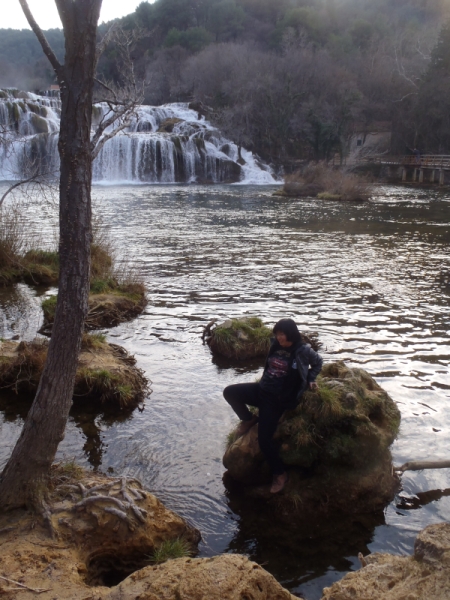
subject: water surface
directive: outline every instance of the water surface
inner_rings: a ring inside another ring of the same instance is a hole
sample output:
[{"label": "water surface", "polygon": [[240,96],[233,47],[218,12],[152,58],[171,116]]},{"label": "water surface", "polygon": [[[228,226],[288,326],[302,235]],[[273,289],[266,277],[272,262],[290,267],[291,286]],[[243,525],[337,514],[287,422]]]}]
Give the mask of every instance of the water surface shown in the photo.
[{"label": "water surface", "polygon": [[[111,340],[135,354],[139,365],[152,381],[153,392],[143,412],[118,421],[103,416],[73,415],[58,454],[103,471],[136,476],[165,503],[202,530],[201,557],[224,552],[242,552],[259,561],[290,590],[311,600],[320,598],[322,588],[358,566],[357,553],[375,551],[411,553],[416,533],[427,524],[450,519],[450,470],[403,474],[403,491],[381,516],[353,523],[351,531],[317,524],[313,540],[308,531],[284,532],[263,524],[257,506],[253,510],[224,486],[222,459],[226,435],[237,420],[222,398],[222,389],[230,383],[252,381],[261,371],[261,364],[234,365],[213,359],[201,340],[202,327],[211,320],[258,314],[268,325],[285,316],[294,317],[301,329],[319,331],[325,361],[344,360],[351,366],[364,367],[391,394],[402,412],[401,433],[392,450],[395,464],[409,460],[448,459],[450,379],[448,373],[450,350],[449,292],[450,282],[449,220],[450,194],[400,187],[380,187],[370,203],[358,204],[275,198],[272,187],[240,186],[165,186],[94,187],[94,207],[111,226],[112,235],[126,258],[138,266],[148,288],[149,303],[142,317],[107,332]],[[11,291],[0,290],[0,336],[32,338],[41,320],[39,302],[50,290],[18,285]],[[0,463],[4,464],[21,428],[24,411],[0,412]],[[48,240],[52,237],[49,213],[34,209],[33,219]]]}]

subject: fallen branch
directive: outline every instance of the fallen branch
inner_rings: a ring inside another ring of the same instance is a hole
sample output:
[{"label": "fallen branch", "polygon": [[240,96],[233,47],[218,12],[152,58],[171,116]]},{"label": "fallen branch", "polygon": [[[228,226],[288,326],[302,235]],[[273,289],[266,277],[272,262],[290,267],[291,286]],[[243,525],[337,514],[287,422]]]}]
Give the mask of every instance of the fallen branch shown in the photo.
[{"label": "fallen branch", "polygon": [[397,472],[402,473],[406,471],[415,471],[427,469],[433,469],[450,468],[450,460],[445,460],[441,461],[413,461],[405,463],[399,467],[394,467],[394,471]]},{"label": "fallen branch", "polygon": [[2,576],[0,576],[0,580],[1,579],[8,582],[9,583],[11,583],[20,587],[39,594],[50,590],[50,588],[46,589],[40,588],[32,588],[18,582],[14,580],[12,580]]}]

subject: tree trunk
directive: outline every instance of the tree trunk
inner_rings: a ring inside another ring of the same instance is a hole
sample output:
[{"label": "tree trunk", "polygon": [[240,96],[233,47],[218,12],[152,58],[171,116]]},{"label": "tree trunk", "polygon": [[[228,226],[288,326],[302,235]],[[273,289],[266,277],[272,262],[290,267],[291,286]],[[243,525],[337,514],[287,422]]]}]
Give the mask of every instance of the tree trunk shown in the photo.
[{"label": "tree trunk", "polygon": [[61,165],[60,184],[60,243],[59,247],[60,273],[57,308],[46,363],[35,398],[18,441],[0,479],[0,508],[5,510],[25,505],[39,507],[44,499],[47,479],[59,444],[63,437],[72,401],[74,383],[85,317],[87,313],[89,288],[91,227],[91,188],[92,162],[90,138],[94,74],[96,62],[96,34],[101,0],[55,0],[64,26],[65,44],[65,64],[56,69],[61,91],[62,108],[59,143]]}]

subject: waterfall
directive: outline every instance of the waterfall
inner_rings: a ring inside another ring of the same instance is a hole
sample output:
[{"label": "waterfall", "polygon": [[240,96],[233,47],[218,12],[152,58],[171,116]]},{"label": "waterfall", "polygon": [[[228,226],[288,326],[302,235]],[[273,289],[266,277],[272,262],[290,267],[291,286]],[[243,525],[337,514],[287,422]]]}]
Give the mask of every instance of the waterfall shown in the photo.
[{"label": "waterfall", "polygon": [[[188,103],[174,103],[157,107],[140,105],[129,125],[107,142],[93,163],[93,181],[97,183],[239,183],[270,184],[275,182],[269,167],[260,161],[250,152],[242,149],[240,161],[237,146],[225,137],[202,116],[188,107]],[[25,179],[35,172],[57,172],[59,159],[57,147],[60,115],[60,100],[56,97],[48,97],[12,89],[0,90],[0,129],[3,141],[0,145],[0,180],[16,180]],[[107,116],[109,109],[105,103],[93,106],[93,129]]]}]

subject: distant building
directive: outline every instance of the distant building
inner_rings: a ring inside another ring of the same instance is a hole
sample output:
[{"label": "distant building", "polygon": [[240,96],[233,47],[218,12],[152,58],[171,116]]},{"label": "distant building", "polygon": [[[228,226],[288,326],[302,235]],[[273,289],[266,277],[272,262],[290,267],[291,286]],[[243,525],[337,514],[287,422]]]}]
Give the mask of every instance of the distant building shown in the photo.
[{"label": "distant building", "polygon": [[49,91],[58,91],[60,90],[60,86],[58,85],[51,85],[49,89]]},{"label": "distant building", "polygon": [[356,162],[365,156],[382,155],[388,154],[391,148],[392,126],[391,122],[374,122],[369,125],[364,125],[360,123],[355,123],[353,131],[349,141],[347,163]]}]

